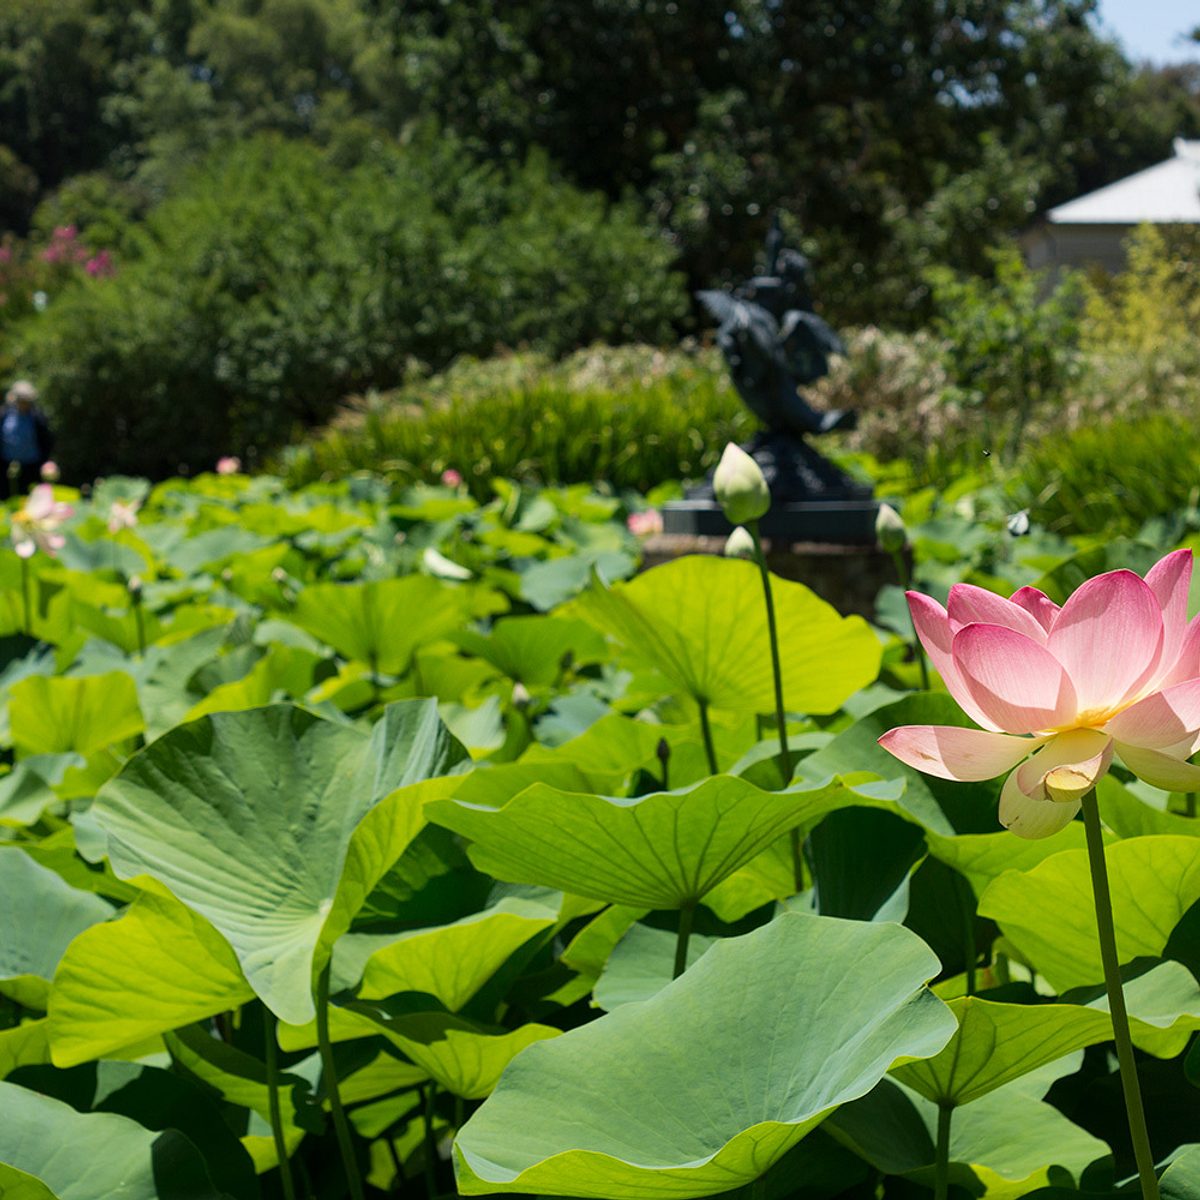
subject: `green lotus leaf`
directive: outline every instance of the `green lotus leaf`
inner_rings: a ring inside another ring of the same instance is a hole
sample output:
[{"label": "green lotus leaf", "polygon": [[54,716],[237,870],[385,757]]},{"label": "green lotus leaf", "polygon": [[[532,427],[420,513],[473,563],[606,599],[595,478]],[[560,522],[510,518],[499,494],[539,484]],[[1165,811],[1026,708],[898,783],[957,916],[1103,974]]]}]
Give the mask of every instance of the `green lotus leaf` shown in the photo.
[{"label": "green lotus leaf", "polygon": [[[1084,850],[1068,850],[1049,857],[1029,871],[1007,871],[991,882],[979,900],[979,914],[994,919],[1019,952],[1059,991],[1094,984],[1103,978],[1087,854]],[[1118,953],[1122,964],[1140,956],[1159,957],[1179,919],[1200,896],[1200,856],[1195,839],[1175,836],[1147,836],[1113,842],[1106,847]]]},{"label": "green lotus leaf", "polygon": [[34,755],[16,762],[9,773],[0,778],[0,825],[32,825],[39,819],[47,807],[58,803],[60,798],[54,789],[62,786],[68,771],[77,771],[86,766],[86,760],[77,753]]},{"label": "green lotus leaf", "polygon": [[53,1192],[39,1180],[32,1176],[0,1162],[0,1194],[7,1200],[57,1200]]},{"label": "green lotus leaf", "polygon": [[988,834],[968,834],[946,837],[931,831],[925,833],[930,855],[952,868],[967,879],[978,898],[993,880],[1008,870],[1029,871],[1049,857],[1069,849],[1085,850],[1085,832],[1081,822],[1073,822],[1052,837],[1037,839],[1017,838],[1007,832]]},{"label": "green lotus leaf", "polygon": [[598,979],[610,955],[622,938],[650,910],[619,905],[610,905],[593,918],[578,932],[563,951],[561,959],[566,966],[593,980]]},{"label": "green lotus leaf", "polygon": [[[694,699],[714,707],[760,713],[774,710],[774,686],[762,589],[757,568],[749,562],[706,555],[686,556],[645,571],[629,582],[606,587],[596,583],[575,602],[579,613],[618,641],[629,655],[647,662]],[[861,617],[843,617],[803,585],[775,577],[772,582],[782,659],[784,703],[790,712],[833,713],[852,693],[876,679],[881,659],[880,642]]]},{"label": "green lotus leaf", "polygon": [[96,822],[107,832],[111,867],[121,878],[152,877],[226,936],[255,992],[285,1021],[300,1025],[313,1017],[312,977],[320,946],[328,947],[346,928],[365,896],[421,827],[420,799],[406,786],[457,768],[466,755],[438,721],[434,701],[393,704],[371,733],[286,705],[207,716],[171,731],[133,758],[98,795],[93,810]]},{"label": "green lotus leaf", "polygon": [[755,1180],[836,1107],[869,1091],[898,1058],[935,1055],[955,1030],[953,1016],[923,985],[940,968],[936,958],[915,935],[899,927],[785,913],[749,935],[719,942],[690,970],[644,1003],[627,1005],[542,1046],[531,1047],[513,1062],[494,1094],[461,1129],[455,1144],[456,1172],[461,1193],[514,1192],[592,1197],[696,1197],[721,1192]]},{"label": "green lotus leaf", "polygon": [[440,1086],[463,1099],[480,1099],[492,1092],[505,1069],[515,1056],[531,1044],[559,1037],[561,1030],[537,1023],[529,1023],[510,1031],[491,1031],[455,1014],[411,1007],[419,998],[402,997],[394,1000],[353,1000],[346,1006],[357,1015],[370,1021],[414,1063],[423,1069]]},{"label": "green lotus leaf", "polygon": [[[604,966],[594,990],[594,1004],[606,1011],[612,1011],[624,1004],[640,1002],[649,999],[672,981],[677,937],[674,933],[635,923],[616,946]],[[688,943],[687,964],[688,970],[719,940],[692,933]]]},{"label": "green lotus leaf", "polygon": [[[49,1041],[49,1022],[45,1017],[23,1022],[10,1028],[0,1030],[0,1079],[4,1078],[17,1068],[23,1066],[49,1063],[51,1059]],[[7,1195],[0,1189],[0,1196]]]},{"label": "green lotus leaf", "polygon": [[344,657],[367,665],[373,672],[397,675],[407,672],[416,649],[461,625],[470,605],[469,589],[447,586],[428,576],[412,576],[365,583],[331,583],[310,585],[301,591],[289,619],[303,629],[324,641]]},{"label": "green lotus leaf", "polygon": [[1159,1180],[1162,1200],[1200,1200],[1200,1146],[1193,1145],[1185,1149],[1174,1158]]},{"label": "green lotus leaf", "polygon": [[[1097,785],[1097,797],[1103,822],[1119,837],[1126,838],[1148,835],[1162,834],[1200,837],[1200,821],[1177,813],[1155,808],[1138,797],[1132,790],[1110,774],[1103,777]],[[1137,784],[1152,791],[1149,785]],[[1167,794],[1159,793],[1165,801]]]},{"label": "green lotus leaf", "polygon": [[897,813],[943,836],[998,831],[997,800],[1002,780],[968,783],[936,779],[907,766],[878,745],[878,738],[891,729],[902,725],[927,724],[967,727],[973,725],[951,697],[945,694],[923,693],[877,708],[840,733],[829,745],[800,760],[796,774],[811,780],[827,778],[831,774],[869,771],[885,779],[904,779],[906,786],[897,806]]},{"label": "green lotus leaf", "polygon": [[964,997],[948,1002],[960,1026],[951,1040],[939,1054],[927,1059],[898,1066],[891,1072],[895,1078],[933,1102],[961,1107],[1065,1055],[1086,1046],[1112,1039],[1112,1024],[1108,1014],[1085,1006],[1062,1004],[1026,1005],[991,1002],[974,997]]},{"label": "green lotus leaf", "polygon": [[35,862],[19,848],[0,847],[0,995],[7,995],[27,1008],[45,1010],[51,980],[64,952],[79,933],[113,916],[113,907],[96,895],[71,887],[53,871]]},{"label": "green lotus leaf", "polygon": [[[196,1023],[179,1028],[164,1039],[175,1063],[193,1076],[214,1089],[226,1100],[256,1112],[266,1120],[270,1119],[269,1096],[265,1062],[211,1036]],[[314,1095],[311,1081],[292,1071],[281,1071],[279,1077],[279,1096],[282,1120],[289,1135],[305,1131],[320,1132],[324,1121],[320,1106]]]},{"label": "green lotus leaf", "polygon": [[428,818],[472,839],[471,859],[479,869],[510,882],[537,883],[587,897],[654,909],[677,908],[693,904],[790,829],[842,806],[859,803],[884,803],[866,791],[853,791],[835,780],[816,786],[801,785],[783,792],[766,792],[741,778],[717,775],[689,788],[626,799],[571,793],[535,783],[498,810],[456,800],[436,801],[426,808]]},{"label": "green lotus leaf", "polygon": [[[1160,1058],[1172,1058],[1185,1048],[1193,1031],[1200,1027],[1200,985],[1190,970],[1180,962],[1166,960],[1122,984],[1131,1026],[1132,1039],[1139,1049]],[[1108,1014],[1109,1002],[1105,990],[1097,985],[1087,1007]],[[1082,998],[1079,993],[1074,993],[1072,999]]]},{"label": "green lotus leaf", "polygon": [[541,905],[512,898],[482,912],[444,926],[407,932],[377,949],[367,958],[361,977],[360,998],[368,999],[382,998],[401,992],[420,992],[434,996],[452,1012],[460,1010],[515,952],[544,930],[554,927],[558,914]]},{"label": "green lotus leaf", "polygon": [[455,632],[449,639],[474,656],[485,659],[510,678],[531,687],[554,685],[562,675],[564,659],[580,665],[602,661],[607,656],[604,638],[590,625],[582,620],[548,616],[515,616],[499,619],[487,636],[467,629]]},{"label": "green lotus leaf", "polygon": [[61,959],[53,981],[48,1010],[51,1045],[55,1064],[63,1068],[99,1058],[149,1037],[237,1007],[254,995],[228,942],[203,918],[170,896],[145,892],[116,920],[93,926],[75,938]]},{"label": "green lotus leaf", "polygon": [[13,685],[8,696],[13,743],[19,756],[74,752],[86,756],[141,733],[145,727],[133,679],[122,671],[82,677],[31,676]]},{"label": "green lotus leaf", "polygon": [[[1079,1054],[1064,1057],[953,1112],[950,1133],[951,1180],[973,1194],[1010,1200],[1047,1185],[1053,1168],[1065,1169],[1078,1180],[1088,1165],[1111,1154],[1107,1144],[1085,1131],[1041,1099],[1054,1080],[1079,1068]],[[887,1078],[867,1096],[836,1111],[824,1127],[829,1134],[887,1175],[907,1175],[929,1186],[933,1181],[934,1140],[939,1110],[933,1102]]]},{"label": "green lotus leaf", "polygon": [[[222,1200],[208,1175],[204,1161],[190,1141],[174,1129],[156,1133],[123,1116],[110,1113],[79,1113],[68,1104],[7,1082],[0,1082],[0,1159],[25,1189],[30,1186],[21,1174],[43,1184],[49,1195],[73,1200]],[[14,1176],[0,1175],[0,1184],[7,1188]],[[29,1190],[30,1197],[48,1194]]]}]

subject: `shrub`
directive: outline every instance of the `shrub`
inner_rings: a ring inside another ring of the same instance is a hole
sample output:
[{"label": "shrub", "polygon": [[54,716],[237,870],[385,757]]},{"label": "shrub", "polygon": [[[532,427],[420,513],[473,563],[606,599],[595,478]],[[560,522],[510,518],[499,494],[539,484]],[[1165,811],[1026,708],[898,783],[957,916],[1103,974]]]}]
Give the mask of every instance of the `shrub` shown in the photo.
[{"label": "shrub", "polygon": [[555,356],[591,339],[663,339],[687,304],[679,279],[670,271],[671,251],[634,209],[561,184],[538,157],[508,170],[477,165],[451,140],[424,136],[403,147],[386,147],[364,164],[341,171],[311,145],[262,137],[216,154],[150,214],[117,278],[63,292],[42,317],[25,322],[21,367],[38,381],[60,428],[60,457],[75,475],[117,471],[155,476],[207,466],[220,454],[235,451],[248,461],[288,440],[301,426],[327,419],[343,395],[398,383],[414,359],[440,368],[456,356],[526,344]]},{"label": "shrub", "polygon": [[735,395],[717,353],[664,352],[648,346],[617,348],[595,346],[554,365],[545,355],[525,354],[481,362],[462,362],[438,378],[412,383],[393,395],[362,398],[317,439],[286,452],[283,465],[290,480],[337,479],[362,468],[383,472],[399,482],[434,481],[448,467],[460,471],[476,496],[491,496],[490,479],[498,475],[524,481],[560,484],[603,481],[618,489],[649,490],[666,481],[700,477],[714,465],[727,441],[747,438],[756,422]]}]

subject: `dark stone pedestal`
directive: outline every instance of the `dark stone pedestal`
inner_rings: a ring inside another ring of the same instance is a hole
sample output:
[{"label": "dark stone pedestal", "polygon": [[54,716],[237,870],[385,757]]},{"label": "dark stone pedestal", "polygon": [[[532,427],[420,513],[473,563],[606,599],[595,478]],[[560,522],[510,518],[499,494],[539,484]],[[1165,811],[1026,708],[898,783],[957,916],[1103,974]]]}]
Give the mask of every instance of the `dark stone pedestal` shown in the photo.
[{"label": "dark stone pedestal", "polygon": [[[875,546],[875,523],[879,505],[874,499],[858,499],[776,502],[758,524],[763,539],[789,543],[829,543],[841,546]],[[662,509],[663,533],[670,535],[719,537],[723,540],[733,531],[719,505],[712,499],[693,498],[665,503]]]},{"label": "dark stone pedestal", "polygon": [[[834,544],[763,538],[769,569],[779,577],[801,582],[844,615],[855,613],[869,619],[873,617],[876,594],[885,583],[899,583],[892,558],[873,544],[869,544]],[[643,547],[645,569],[687,554],[704,553],[721,555],[727,535],[676,534],[665,532],[647,540]]]}]

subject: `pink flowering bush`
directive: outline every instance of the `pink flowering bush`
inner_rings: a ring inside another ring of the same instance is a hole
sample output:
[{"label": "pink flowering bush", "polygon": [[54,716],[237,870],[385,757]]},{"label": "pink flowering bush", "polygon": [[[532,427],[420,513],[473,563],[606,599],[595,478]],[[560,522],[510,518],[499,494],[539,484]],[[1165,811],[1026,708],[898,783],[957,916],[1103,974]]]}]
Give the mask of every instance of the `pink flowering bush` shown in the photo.
[{"label": "pink flowering bush", "polygon": [[914,725],[891,730],[879,742],[899,759],[922,772],[952,780],[985,780],[1009,771],[1000,798],[1000,821],[1013,832],[1028,839],[1049,836],[1068,824],[1079,810],[1081,799],[1108,769],[1115,753],[1138,778],[1165,790],[1200,791],[1200,768],[1186,761],[1200,740],[1200,619],[1186,620],[1193,561],[1190,549],[1168,554],[1142,578],[1127,570],[1113,571],[1085,582],[1061,608],[1039,590],[1026,586],[1007,599],[966,583],[953,586],[946,607],[917,591],[907,595],[918,637],[956,702],[982,729]]},{"label": "pink flowering bush", "polygon": [[73,506],[54,500],[53,488],[48,484],[39,484],[33,488],[23,507],[12,518],[11,536],[16,553],[23,559],[28,559],[39,549],[53,557],[65,543],[65,539],[58,531],[59,525],[74,514]]}]

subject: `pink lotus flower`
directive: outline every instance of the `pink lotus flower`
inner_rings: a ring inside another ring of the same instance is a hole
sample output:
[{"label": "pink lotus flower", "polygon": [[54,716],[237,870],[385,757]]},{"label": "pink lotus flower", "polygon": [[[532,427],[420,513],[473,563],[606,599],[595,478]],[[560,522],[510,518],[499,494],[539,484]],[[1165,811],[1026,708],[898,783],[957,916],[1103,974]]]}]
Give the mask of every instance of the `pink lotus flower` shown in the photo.
[{"label": "pink lotus flower", "polygon": [[48,460],[40,466],[40,475],[43,481],[50,483],[58,482],[61,476],[61,472],[56,462]]},{"label": "pink lotus flower", "polygon": [[1131,772],[1152,785],[1167,790],[1200,791],[1200,768],[1185,761],[1200,743],[1200,617],[1188,624],[1187,605],[1193,563],[1190,549],[1168,554],[1142,578],[1122,569],[1086,581],[1061,608],[1036,588],[1021,588],[1009,601],[972,585],[958,584],[950,590],[947,609],[921,593],[907,593],[917,635],[952,696],[981,729],[912,725],[888,731],[879,743],[906,764],[931,775],[959,781],[985,780],[1009,771],[1000,799],[1000,823],[1024,838],[1041,838],[1057,832],[1074,818],[1082,798],[1108,769],[1115,752]]},{"label": "pink lotus flower", "polygon": [[110,533],[115,535],[123,529],[132,529],[137,525],[138,521],[137,513],[141,502],[134,500],[127,503],[116,499],[110,506],[107,526]]},{"label": "pink lotus flower", "polygon": [[242,465],[240,458],[233,456],[224,456],[219,458],[216,464],[216,473],[220,475],[230,475],[240,473]]},{"label": "pink lotus flower", "polygon": [[452,468],[448,468],[441,473],[440,479],[442,484],[448,487],[455,488],[459,487],[463,482],[463,477],[460,472]]},{"label": "pink lotus flower", "polygon": [[74,514],[73,506],[55,501],[52,487],[48,484],[39,484],[33,488],[23,507],[13,516],[11,535],[16,553],[22,558],[28,559],[39,549],[53,557],[65,543],[65,538],[56,531],[60,523]]},{"label": "pink lotus flower", "polygon": [[663,524],[661,513],[653,508],[643,511],[631,513],[627,518],[627,527],[631,533],[637,536],[651,536],[662,532]]}]

